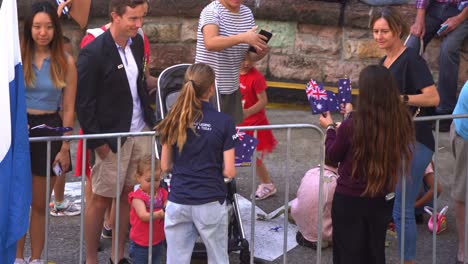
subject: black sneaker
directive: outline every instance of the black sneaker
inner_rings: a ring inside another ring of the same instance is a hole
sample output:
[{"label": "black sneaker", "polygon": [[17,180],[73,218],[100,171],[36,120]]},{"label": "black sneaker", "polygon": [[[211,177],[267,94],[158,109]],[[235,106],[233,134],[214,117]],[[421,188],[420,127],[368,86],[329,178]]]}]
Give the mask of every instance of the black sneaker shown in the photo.
[{"label": "black sneaker", "polygon": [[[134,263],[130,260],[126,258],[122,258],[118,263],[119,264],[132,264]],[[110,257],[109,262],[110,264],[114,264],[114,263]]]},{"label": "black sneaker", "polygon": [[[303,237],[303,235],[298,231],[296,234],[296,240],[298,244],[302,246],[311,248],[316,250],[318,245],[318,243],[316,242],[309,241]],[[322,241],[322,249],[326,248],[330,246],[330,243],[327,241]]]},{"label": "black sneaker", "polygon": [[104,225],[102,229],[101,236],[102,238],[106,238],[108,239],[112,238],[112,228],[107,229]]}]

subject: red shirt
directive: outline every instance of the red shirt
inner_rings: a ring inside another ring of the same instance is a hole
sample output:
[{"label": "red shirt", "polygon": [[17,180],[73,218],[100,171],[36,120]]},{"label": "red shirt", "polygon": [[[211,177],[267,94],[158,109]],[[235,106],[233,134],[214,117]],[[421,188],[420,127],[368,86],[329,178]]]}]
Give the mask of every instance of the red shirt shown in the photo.
[{"label": "red shirt", "polygon": [[[242,97],[243,109],[248,109],[259,101],[257,95],[258,94],[266,90],[267,86],[264,76],[253,66],[248,73],[240,75],[240,90]],[[262,110],[245,118],[243,122],[237,126],[262,125],[267,120],[264,108]]]},{"label": "red shirt", "polygon": [[[136,191],[129,193],[128,198],[131,209],[130,212],[130,221],[131,227],[129,236],[132,241],[141,246],[149,246],[149,221],[145,222],[141,221],[137,214],[135,210],[131,205],[133,199],[140,199],[145,203],[148,213],[150,208],[150,196],[142,191],[141,189],[136,190]],[[165,239],[164,230],[164,219],[153,219],[153,245],[158,244]],[[153,211],[157,211],[162,210],[166,201],[168,197],[168,193],[165,189],[160,187],[156,195],[155,193],[154,200]]]}]

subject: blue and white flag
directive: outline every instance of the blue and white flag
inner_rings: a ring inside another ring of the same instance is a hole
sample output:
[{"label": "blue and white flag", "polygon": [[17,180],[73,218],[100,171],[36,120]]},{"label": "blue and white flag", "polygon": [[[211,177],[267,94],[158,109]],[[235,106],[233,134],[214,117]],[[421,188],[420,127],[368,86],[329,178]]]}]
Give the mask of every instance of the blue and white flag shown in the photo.
[{"label": "blue and white flag", "polygon": [[346,104],[347,103],[351,103],[352,101],[352,91],[351,82],[349,78],[340,78],[338,81],[338,92],[340,103]]},{"label": "blue and white flag", "polygon": [[25,234],[29,225],[29,210],[31,202],[32,188],[31,190],[32,181],[30,160],[26,110],[24,91],[24,81],[19,42],[18,24],[16,0],[3,0],[0,10],[0,35],[4,38],[0,43],[0,159],[0,263],[13,263],[15,258],[17,240]]}]

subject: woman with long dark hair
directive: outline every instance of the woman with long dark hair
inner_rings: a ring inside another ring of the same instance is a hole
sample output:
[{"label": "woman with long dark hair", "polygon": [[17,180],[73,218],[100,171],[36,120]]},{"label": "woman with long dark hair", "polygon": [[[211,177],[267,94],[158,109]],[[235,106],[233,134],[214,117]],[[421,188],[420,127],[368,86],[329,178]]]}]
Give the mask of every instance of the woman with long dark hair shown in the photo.
[{"label": "woman with long dark hair", "polygon": [[[385,51],[386,55],[381,61],[381,65],[388,68],[397,81],[401,99],[406,105],[409,112],[412,116],[430,115],[430,108],[439,105],[439,96],[429,69],[424,59],[419,55],[418,51],[405,47],[401,39],[408,31],[406,24],[396,9],[387,7],[375,11],[371,19],[371,26],[374,38],[378,46]],[[416,256],[416,229],[414,205],[422,185],[425,170],[432,159],[435,143],[430,122],[414,122],[416,141],[413,150],[414,154],[410,164],[409,176],[406,182],[405,214],[404,259],[407,264],[413,263]],[[401,225],[402,217],[402,187],[400,181],[396,189],[393,216],[399,239],[402,234]]]},{"label": "woman with long dark hair", "polygon": [[399,175],[404,175],[412,156],[411,147],[414,141],[414,135],[411,117],[400,99],[397,85],[389,70],[382,66],[372,65],[362,70],[359,77],[359,97],[356,109],[337,129],[329,112],[320,118],[320,124],[327,129],[326,146],[326,158],[333,162],[339,162],[337,185],[332,206],[333,244],[333,261],[336,264],[354,263],[385,264],[385,238],[387,224],[390,216],[391,204],[387,201],[386,196],[393,191],[397,182]]},{"label": "woman with long dark hair", "polygon": [[[25,18],[21,47],[21,52],[24,70],[26,102],[28,118],[28,124],[30,128],[43,124],[53,127],[73,127],[74,119],[74,109],[77,79],[76,67],[72,56],[64,51],[62,30],[55,7],[48,2],[37,2],[32,5],[30,15]],[[51,193],[46,193],[47,157],[47,146],[45,142],[30,143],[32,178],[32,193],[31,218],[29,231],[31,240],[31,263],[42,263],[41,256],[44,245],[45,233],[45,220],[46,198]],[[50,191],[52,191],[57,176],[64,177],[64,173],[70,170],[70,143],[66,141],[52,141],[51,146],[51,161],[50,168],[61,167],[61,172],[50,170]],[[24,236],[18,243],[15,263],[28,263],[24,258]],[[62,134],[51,130],[37,130],[30,130],[30,137],[57,136]],[[58,112],[61,102],[63,102],[63,121]],[[71,131],[64,134],[71,134]]]}]

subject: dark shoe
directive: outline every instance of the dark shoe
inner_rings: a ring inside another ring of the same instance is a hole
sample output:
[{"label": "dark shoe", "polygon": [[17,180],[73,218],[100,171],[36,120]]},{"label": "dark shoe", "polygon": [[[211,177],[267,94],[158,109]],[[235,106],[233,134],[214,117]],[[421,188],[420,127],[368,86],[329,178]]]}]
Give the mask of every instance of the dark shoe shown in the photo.
[{"label": "dark shoe", "polygon": [[[134,263],[129,260],[130,259],[124,258],[123,258],[117,263],[120,264],[131,264]],[[110,263],[109,261],[110,264],[114,264],[114,263],[111,258],[109,259]]]},{"label": "dark shoe", "polygon": [[415,214],[415,218],[416,224],[424,224],[424,215],[422,214]]},{"label": "dark shoe", "polygon": [[112,238],[112,230],[111,228],[107,229],[104,225],[102,229],[101,236],[103,238]]},{"label": "dark shoe", "polygon": [[[316,250],[318,245],[318,243],[316,242],[309,241],[303,237],[303,235],[298,231],[296,234],[296,240],[298,244],[302,246],[311,248]],[[330,243],[327,241],[322,241],[322,249],[326,248],[330,246]]]}]

